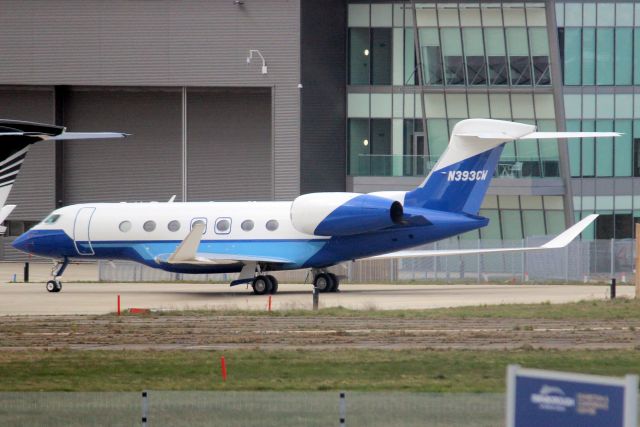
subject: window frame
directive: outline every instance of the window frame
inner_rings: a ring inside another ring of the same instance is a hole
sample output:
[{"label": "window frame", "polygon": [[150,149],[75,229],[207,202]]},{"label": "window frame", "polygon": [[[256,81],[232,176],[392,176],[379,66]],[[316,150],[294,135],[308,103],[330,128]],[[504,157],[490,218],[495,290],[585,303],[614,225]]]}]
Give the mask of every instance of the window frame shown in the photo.
[{"label": "window frame", "polygon": [[[226,235],[231,233],[232,225],[232,218],[228,217],[220,217],[215,220],[214,225],[214,230],[215,234],[222,235]],[[228,221],[228,226],[227,230],[223,230],[221,231],[218,227],[219,223],[223,222],[224,221]]]}]

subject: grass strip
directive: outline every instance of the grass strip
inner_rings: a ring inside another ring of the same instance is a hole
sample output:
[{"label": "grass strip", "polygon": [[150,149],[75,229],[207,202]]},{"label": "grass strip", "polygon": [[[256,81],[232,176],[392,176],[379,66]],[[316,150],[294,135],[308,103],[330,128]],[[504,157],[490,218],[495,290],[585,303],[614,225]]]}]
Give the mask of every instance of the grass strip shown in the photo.
[{"label": "grass strip", "polygon": [[[505,372],[507,364],[516,363],[526,367],[573,371],[596,374],[621,376],[627,373],[640,373],[640,353],[636,351],[610,350],[594,351],[558,351],[521,349],[512,351],[416,350],[342,350],[320,351],[295,350],[279,351],[248,350],[212,351],[20,351],[0,353],[0,391],[137,391],[145,389],[162,390],[292,390],[307,391],[330,390],[452,392],[504,392]],[[220,377],[220,358],[224,354],[230,376],[225,384]]]},{"label": "grass strip", "polygon": [[285,317],[315,317],[319,316],[336,317],[379,318],[434,319],[496,318],[525,319],[580,319],[603,320],[625,319],[630,320],[640,320],[640,300],[624,298],[619,298],[615,300],[597,300],[581,301],[576,303],[554,304],[549,303],[535,304],[504,304],[432,309],[412,310],[378,310],[374,308],[365,310],[350,309],[342,307],[324,308],[317,311],[298,309],[277,310],[270,312],[263,310],[226,310],[222,309],[169,311],[156,311],[152,315],[165,316],[262,316]]}]

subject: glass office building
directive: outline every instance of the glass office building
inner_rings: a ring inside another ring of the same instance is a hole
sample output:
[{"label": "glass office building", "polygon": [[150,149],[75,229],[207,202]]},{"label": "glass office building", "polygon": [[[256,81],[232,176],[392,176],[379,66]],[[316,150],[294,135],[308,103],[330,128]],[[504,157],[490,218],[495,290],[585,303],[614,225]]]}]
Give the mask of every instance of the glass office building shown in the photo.
[{"label": "glass office building", "polygon": [[[507,144],[481,214],[492,219],[491,225],[480,232],[480,237],[511,239],[558,232],[574,220],[594,212],[602,215],[585,236],[600,239],[632,237],[634,220],[640,215],[640,172],[640,120],[640,94],[633,94],[640,83],[640,27],[640,3],[571,2],[433,3],[351,1],[348,5],[347,113],[348,189],[365,191],[381,185],[388,189],[417,185],[446,147],[452,125],[464,118],[493,118],[536,124],[539,130],[617,130],[625,135],[615,140],[523,141]],[[466,237],[478,238],[477,232]]]}]

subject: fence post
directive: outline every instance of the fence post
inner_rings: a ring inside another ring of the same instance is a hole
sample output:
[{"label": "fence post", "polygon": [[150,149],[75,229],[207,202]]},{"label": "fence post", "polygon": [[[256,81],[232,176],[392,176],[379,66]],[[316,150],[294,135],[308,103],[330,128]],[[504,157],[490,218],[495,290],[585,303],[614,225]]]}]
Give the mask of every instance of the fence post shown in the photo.
[{"label": "fence post", "polygon": [[610,239],[610,276],[614,276],[615,274],[615,264],[614,266],[615,260],[615,256],[614,254],[615,250],[615,246],[614,248],[615,241],[614,239]]},{"label": "fence post", "polygon": [[28,261],[26,261],[24,267],[24,282],[27,283],[29,282],[29,267],[30,265]]},{"label": "fence post", "polygon": [[148,396],[147,391],[143,391],[142,394],[142,426],[145,427],[147,426],[148,416]]},{"label": "fence post", "polygon": [[[526,252],[522,250],[521,255],[521,283],[524,284],[525,282],[526,259]],[[526,247],[527,243],[527,239],[523,237],[522,242],[522,248]]]},{"label": "fence post", "polygon": [[636,223],[636,261],[634,275],[636,283],[636,298],[640,298],[640,223]]},{"label": "fence post", "polygon": [[[477,258],[477,283],[480,283],[481,279],[480,280],[481,270],[481,257],[480,253],[478,253]],[[481,249],[481,245],[480,238],[478,238],[477,243],[477,249],[479,250]]]},{"label": "fence post", "polygon": [[345,392],[340,392],[340,397],[339,412],[340,420],[339,418],[340,423],[340,427],[346,427],[346,396]]},{"label": "fence post", "polygon": [[640,298],[640,223],[636,223],[635,228],[635,247],[636,251],[635,256],[635,269],[634,273],[635,283],[635,297],[636,299]]},{"label": "fence post", "polygon": [[316,311],[318,310],[319,302],[319,292],[318,288],[314,286],[313,289],[313,310]]},{"label": "fence post", "polygon": [[[438,257],[433,257],[434,269],[434,280],[437,280],[438,278]],[[435,242],[434,245],[434,250],[438,250],[438,242]]]},{"label": "fence post", "polygon": [[564,250],[565,266],[565,282],[568,283],[569,279],[569,246],[572,244],[568,244],[570,245],[565,246]]}]

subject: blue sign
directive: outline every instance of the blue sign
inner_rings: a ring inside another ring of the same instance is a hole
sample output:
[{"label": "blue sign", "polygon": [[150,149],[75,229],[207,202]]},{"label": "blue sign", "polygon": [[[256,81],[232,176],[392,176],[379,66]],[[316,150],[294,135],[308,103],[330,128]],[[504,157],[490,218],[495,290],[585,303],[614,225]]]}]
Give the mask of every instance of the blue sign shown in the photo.
[{"label": "blue sign", "polygon": [[607,377],[529,369],[523,369],[517,366],[509,366],[507,378],[507,427],[579,427],[583,426],[598,427],[637,427],[637,409],[638,377],[630,374],[624,378]]}]

